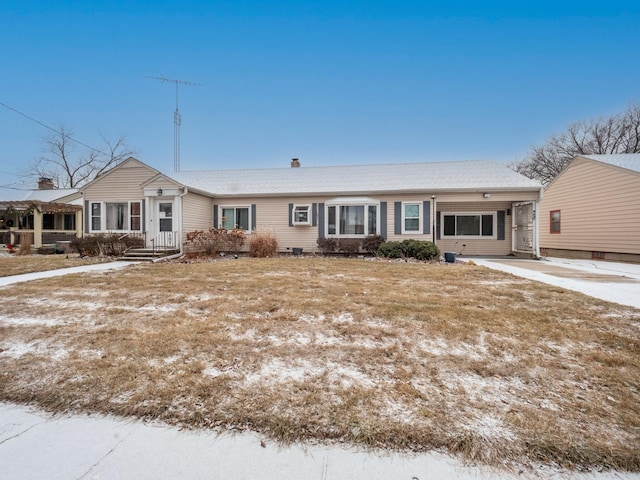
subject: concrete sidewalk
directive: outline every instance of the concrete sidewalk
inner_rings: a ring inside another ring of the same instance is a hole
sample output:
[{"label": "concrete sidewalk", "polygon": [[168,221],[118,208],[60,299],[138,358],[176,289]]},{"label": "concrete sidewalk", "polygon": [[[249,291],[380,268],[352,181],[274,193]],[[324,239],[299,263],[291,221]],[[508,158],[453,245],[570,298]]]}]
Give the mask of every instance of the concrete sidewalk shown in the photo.
[{"label": "concrete sidewalk", "polygon": [[458,257],[464,261],[472,261],[476,264],[522,277],[583,293],[590,296],[622,305],[640,308],[640,264],[586,260],[555,258],[545,258],[541,260],[534,260],[511,258],[484,258]]}]

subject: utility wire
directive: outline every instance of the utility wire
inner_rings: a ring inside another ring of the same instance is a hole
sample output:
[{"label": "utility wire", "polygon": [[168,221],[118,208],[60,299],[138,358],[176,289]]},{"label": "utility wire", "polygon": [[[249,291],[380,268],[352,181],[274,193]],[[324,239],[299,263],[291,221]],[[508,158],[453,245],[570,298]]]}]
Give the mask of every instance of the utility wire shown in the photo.
[{"label": "utility wire", "polygon": [[0,105],[18,114],[39,125],[61,136],[91,150],[104,155],[109,155],[100,150],[90,146],[44,123],[0,101]]}]

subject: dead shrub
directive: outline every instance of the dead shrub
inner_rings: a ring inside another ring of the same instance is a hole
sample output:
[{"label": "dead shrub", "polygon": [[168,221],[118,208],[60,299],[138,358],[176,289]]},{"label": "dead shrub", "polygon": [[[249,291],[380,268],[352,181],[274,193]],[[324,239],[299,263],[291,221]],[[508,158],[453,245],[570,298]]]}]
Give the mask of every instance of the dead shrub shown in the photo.
[{"label": "dead shrub", "polygon": [[249,246],[249,253],[251,257],[267,258],[276,256],[277,252],[278,244],[276,237],[272,232],[256,232],[251,235]]},{"label": "dead shrub", "polygon": [[361,243],[360,239],[352,238],[340,238],[337,242],[337,248],[339,252],[349,255],[355,254],[360,251]]},{"label": "dead shrub", "polygon": [[197,255],[211,256],[221,252],[226,252],[230,251],[236,253],[241,249],[245,242],[246,236],[243,230],[239,229],[234,229],[230,230],[218,228],[212,228],[207,231],[203,231],[199,230],[186,233],[186,240],[184,246],[185,254],[199,256]]}]

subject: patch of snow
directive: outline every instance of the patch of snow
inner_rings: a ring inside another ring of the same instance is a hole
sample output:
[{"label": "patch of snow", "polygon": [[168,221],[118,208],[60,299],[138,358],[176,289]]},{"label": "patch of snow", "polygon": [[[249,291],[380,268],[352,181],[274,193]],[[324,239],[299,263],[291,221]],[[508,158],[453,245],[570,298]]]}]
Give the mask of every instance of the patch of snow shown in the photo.
[{"label": "patch of snow", "polygon": [[56,318],[52,318],[24,317],[18,317],[0,316],[0,323],[7,325],[16,326],[52,326],[63,325],[69,322],[62,319]]},{"label": "patch of snow", "polygon": [[343,324],[352,324],[354,323],[354,319],[352,314],[348,312],[343,312],[341,313],[333,316],[332,320],[334,323]]}]

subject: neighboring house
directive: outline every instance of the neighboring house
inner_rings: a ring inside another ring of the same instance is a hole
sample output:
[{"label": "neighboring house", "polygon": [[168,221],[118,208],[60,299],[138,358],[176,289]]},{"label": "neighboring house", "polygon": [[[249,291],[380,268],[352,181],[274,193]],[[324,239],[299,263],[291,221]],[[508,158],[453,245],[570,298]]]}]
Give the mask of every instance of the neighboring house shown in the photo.
[{"label": "neighboring house", "polygon": [[363,238],[368,235],[380,235],[389,240],[415,239],[436,241],[441,250],[474,255],[505,255],[515,252],[538,256],[535,214],[542,186],[498,163],[487,161],[310,167],[302,167],[296,158],[290,168],[248,169],[182,172],[166,175],[131,157],[82,188],[85,212],[84,223],[85,234],[113,232],[143,236],[147,246],[181,247],[187,232],[212,228],[242,228],[249,236],[254,232],[269,231],[277,238],[280,252],[301,248],[306,252],[316,252],[318,237]]},{"label": "neighboring house", "polygon": [[69,241],[78,236],[82,236],[82,201],[80,192],[76,189],[56,189],[50,179],[41,178],[38,184],[38,189],[26,191],[17,191],[9,198],[0,200],[0,244],[5,245],[9,244],[16,245],[20,244],[22,238],[31,237],[33,246],[54,245],[60,241]]},{"label": "neighboring house", "polygon": [[541,218],[540,225],[540,244],[544,255],[566,256],[582,258],[640,261],[640,154],[610,154],[606,155],[579,155],[545,188],[544,197],[540,205]]}]

